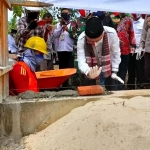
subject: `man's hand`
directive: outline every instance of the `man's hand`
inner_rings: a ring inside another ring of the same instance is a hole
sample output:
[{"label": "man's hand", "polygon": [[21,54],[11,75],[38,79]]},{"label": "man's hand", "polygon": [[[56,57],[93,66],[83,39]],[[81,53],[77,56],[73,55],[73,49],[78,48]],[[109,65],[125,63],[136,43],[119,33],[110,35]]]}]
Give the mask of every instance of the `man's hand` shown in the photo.
[{"label": "man's hand", "polygon": [[94,66],[93,69],[91,66],[89,73],[88,71],[88,75],[87,76],[92,79],[93,79],[97,78],[100,74],[102,69],[101,66],[99,69],[98,66]]},{"label": "man's hand", "polygon": [[130,49],[130,53],[134,54],[135,52],[135,48],[131,47]]},{"label": "man's hand", "polygon": [[63,27],[63,31],[67,31],[68,33],[68,29],[67,25],[63,25],[62,29]]},{"label": "man's hand", "polygon": [[49,33],[52,32],[53,28],[49,23],[46,28],[46,29]]},{"label": "man's hand", "polygon": [[124,84],[124,81],[119,77],[118,77],[116,73],[112,73],[111,76],[111,78],[120,82],[123,84]]},{"label": "man's hand", "polygon": [[53,53],[53,59],[56,59],[56,53]]},{"label": "man's hand", "polygon": [[136,60],[137,60],[141,59],[144,55],[145,53],[143,48],[141,46],[138,50],[137,54],[136,55]]}]

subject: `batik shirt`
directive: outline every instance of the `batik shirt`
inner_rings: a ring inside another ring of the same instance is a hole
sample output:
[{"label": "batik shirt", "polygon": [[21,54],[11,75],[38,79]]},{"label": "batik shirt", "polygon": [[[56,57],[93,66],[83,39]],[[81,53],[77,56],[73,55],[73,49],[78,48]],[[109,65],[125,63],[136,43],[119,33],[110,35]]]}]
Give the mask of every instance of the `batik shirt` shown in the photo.
[{"label": "batik shirt", "polygon": [[78,18],[74,21],[72,21],[69,31],[70,35],[70,37],[74,39],[75,40],[77,40],[80,34],[84,31],[85,31],[86,20],[88,20],[81,17],[80,17]]},{"label": "batik shirt", "polygon": [[130,48],[132,47],[136,48],[135,35],[134,37],[133,23],[131,18],[127,16],[125,16],[122,18],[121,19],[118,25],[117,26],[117,33],[120,40],[120,44],[121,54],[124,55],[128,55],[130,52]]}]

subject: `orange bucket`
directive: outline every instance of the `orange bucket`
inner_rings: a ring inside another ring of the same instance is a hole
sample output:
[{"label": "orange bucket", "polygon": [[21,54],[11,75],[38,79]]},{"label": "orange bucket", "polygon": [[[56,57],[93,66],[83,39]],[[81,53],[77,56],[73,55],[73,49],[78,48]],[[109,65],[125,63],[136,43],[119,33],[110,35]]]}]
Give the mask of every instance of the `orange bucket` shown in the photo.
[{"label": "orange bucket", "polygon": [[66,69],[50,70],[46,71],[36,72],[36,75],[38,83],[39,89],[55,89],[60,87],[65,81],[71,77],[71,75],[75,74],[76,73],[76,69],[74,68],[68,68],[70,69]]}]

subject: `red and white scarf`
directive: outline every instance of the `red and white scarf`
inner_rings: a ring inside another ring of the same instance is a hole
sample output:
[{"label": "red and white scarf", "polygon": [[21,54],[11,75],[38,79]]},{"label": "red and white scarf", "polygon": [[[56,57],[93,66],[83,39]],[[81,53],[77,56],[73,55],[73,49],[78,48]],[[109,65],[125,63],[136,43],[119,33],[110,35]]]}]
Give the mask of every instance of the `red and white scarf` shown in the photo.
[{"label": "red and white scarf", "polygon": [[97,59],[93,50],[93,49],[92,45],[88,43],[86,37],[85,39],[84,46],[86,61],[88,63],[89,67],[92,67],[99,64],[96,62],[99,62],[100,66],[98,67],[102,67],[102,72],[104,77],[107,77],[111,75],[111,68],[110,57],[110,53],[107,34],[105,31],[103,38],[102,51],[101,53],[102,57],[101,57],[102,59],[97,60]]}]

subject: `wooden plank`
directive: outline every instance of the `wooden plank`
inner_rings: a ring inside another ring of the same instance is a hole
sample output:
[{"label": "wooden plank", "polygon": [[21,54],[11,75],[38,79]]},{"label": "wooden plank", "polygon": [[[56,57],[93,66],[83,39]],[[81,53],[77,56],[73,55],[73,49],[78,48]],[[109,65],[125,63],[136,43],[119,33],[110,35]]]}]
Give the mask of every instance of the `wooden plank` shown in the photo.
[{"label": "wooden plank", "polygon": [[12,9],[12,8],[11,4],[9,0],[2,0],[8,9],[9,8],[11,11]]},{"label": "wooden plank", "polygon": [[11,64],[10,66],[3,67],[5,68],[3,69],[0,68],[0,76],[1,76],[9,72],[12,68]]},{"label": "wooden plank", "polygon": [[37,7],[49,7],[54,5],[52,4],[42,2],[28,1],[23,0],[25,1],[11,0],[10,1],[12,6],[24,6]]},{"label": "wooden plank", "polygon": [[[3,86],[2,88],[3,84],[2,86],[3,81],[3,77],[1,75],[0,77],[0,104],[2,102],[3,98],[3,93],[2,95],[3,91]],[[2,65],[2,56],[3,58],[2,53],[2,35],[0,34],[0,65]],[[3,1],[0,1],[0,18],[2,18],[2,9]],[[2,32],[2,20],[0,23],[0,33]]]},{"label": "wooden plank", "polygon": [[[3,2],[5,1],[0,0],[0,19],[1,17],[0,26],[0,34],[1,32],[0,37],[0,66],[4,67],[7,66],[8,66],[8,52],[7,35],[7,17],[8,19],[7,8],[6,3]],[[8,73],[1,75],[0,78],[0,104],[4,98],[5,99],[8,96],[9,92],[8,83],[9,79],[8,78]],[[4,69],[5,71],[4,72],[7,70],[5,69]],[[9,70],[7,67],[6,68]]]},{"label": "wooden plank", "polygon": [[[8,50],[8,28],[7,26],[8,22],[7,17],[8,19],[8,10],[4,4],[3,6],[3,13],[4,11],[3,18],[4,21],[3,26],[3,40],[2,40],[4,44],[3,47],[4,60],[3,61],[3,66],[8,66],[8,59],[9,61]],[[4,73],[3,82],[3,99],[4,99],[9,96],[9,73],[8,71],[5,75]],[[8,67],[7,70],[7,71],[11,69]]]}]

